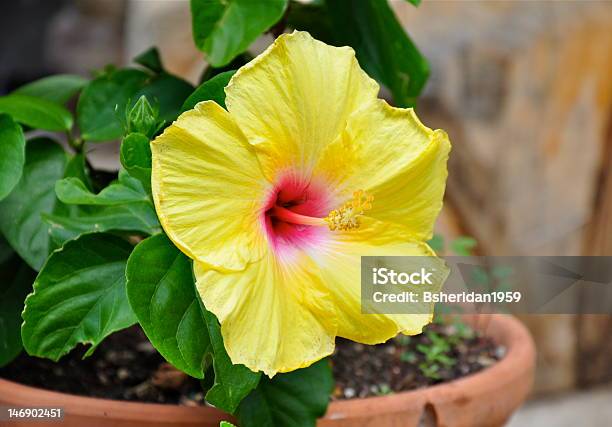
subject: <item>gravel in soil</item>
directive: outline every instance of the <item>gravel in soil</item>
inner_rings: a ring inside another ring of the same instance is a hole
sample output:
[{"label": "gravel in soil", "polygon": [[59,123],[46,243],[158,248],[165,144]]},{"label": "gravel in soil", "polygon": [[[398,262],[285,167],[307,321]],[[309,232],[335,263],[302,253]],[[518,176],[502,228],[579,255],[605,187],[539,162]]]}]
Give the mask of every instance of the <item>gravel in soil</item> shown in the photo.
[{"label": "gravel in soil", "polygon": [[[9,365],[0,369],[0,377],[24,384],[66,393],[119,400],[188,405],[205,405],[203,389],[208,386],[175,369],[165,361],[147,340],[140,328],[132,327],[107,338],[90,357],[83,359],[84,347],[79,348],[57,362],[21,355]],[[478,371],[490,365],[503,356],[504,350],[489,340],[475,334],[463,324],[444,325],[435,323],[426,328],[423,334],[412,337],[399,337],[380,345],[370,346],[339,339],[332,362],[336,385],[333,399],[346,399],[386,394],[423,387],[458,378]],[[213,372],[206,377],[210,381]]]}]

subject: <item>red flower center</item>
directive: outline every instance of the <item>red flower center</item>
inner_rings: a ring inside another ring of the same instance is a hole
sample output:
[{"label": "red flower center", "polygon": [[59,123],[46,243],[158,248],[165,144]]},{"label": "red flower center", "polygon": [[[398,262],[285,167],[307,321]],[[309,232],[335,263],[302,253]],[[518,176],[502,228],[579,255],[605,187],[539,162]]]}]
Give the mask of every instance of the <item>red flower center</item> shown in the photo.
[{"label": "red flower center", "polygon": [[282,254],[291,249],[302,249],[320,242],[329,232],[324,220],[330,211],[331,201],[328,188],[320,182],[315,182],[293,174],[286,174],[274,185],[265,203],[263,218],[268,239],[275,251]]}]

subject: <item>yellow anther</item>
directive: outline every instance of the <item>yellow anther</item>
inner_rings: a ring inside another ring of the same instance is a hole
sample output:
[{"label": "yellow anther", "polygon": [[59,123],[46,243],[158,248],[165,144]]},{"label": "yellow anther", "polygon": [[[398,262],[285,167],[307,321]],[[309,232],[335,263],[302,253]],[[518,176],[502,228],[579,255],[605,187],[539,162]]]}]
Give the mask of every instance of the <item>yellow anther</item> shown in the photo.
[{"label": "yellow anther", "polygon": [[373,196],[367,194],[362,190],[358,190],[353,195],[353,199],[338,209],[332,210],[325,219],[326,222],[330,230],[335,231],[335,230],[346,231],[357,229],[360,225],[360,221],[359,217],[366,211],[372,208]]}]

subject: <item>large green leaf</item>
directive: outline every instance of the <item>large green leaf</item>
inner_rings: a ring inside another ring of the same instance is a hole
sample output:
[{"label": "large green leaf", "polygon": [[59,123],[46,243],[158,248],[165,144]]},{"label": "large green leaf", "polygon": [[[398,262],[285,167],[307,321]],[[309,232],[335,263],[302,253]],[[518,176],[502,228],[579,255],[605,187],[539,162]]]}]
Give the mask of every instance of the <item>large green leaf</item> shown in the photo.
[{"label": "large green leaf", "polygon": [[240,402],[257,384],[260,374],[254,373],[242,365],[233,365],[225,351],[217,319],[203,307],[195,289],[190,260],[178,250],[163,233],[142,241],[133,252],[128,262],[126,273],[128,281],[128,295],[130,303],[143,329],[152,343],[165,358],[176,367],[197,378],[203,378],[209,361],[212,357],[215,376],[214,384],[207,394],[205,399],[215,406],[228,412],[234,412]]},{"label": "large green leaf", "polygon": [[136,94],[146,83],[151,76],[144,71],[133,69],[124,69],[107,73],[90,82],[81,93],[77,107],[77,120],[84,140],[93,142],[108,141],[120,138],[123,133],[123,126],[122,121],[125,116],[125,112],[129,102],[134,103],[137,99]]},{"label": "large green leaf", "polygon": [[147,234],[156,234],[161,230],[152,201],[141,183],[126,172],[121,171],[117,182],[113,183],[97,194],[91,192],[83,182],[75,178],[69,178],[59,181],[55,187],[59,200],[68,205],[77,205],[79,209],[72,209],[66,212],[62,211],[43,215],[43,219],[50,227],[50,235],[56,245],[60,245],[64,242],[85,233],[111,231],[126,231]]},{"label": "large green leaf", "polygon": [[170,122],[176,118],[184,101],[194,89],[192,85],[181,79],[167,73],[151,74],[142,70],[132,69],[122,69],[107,73],[90,82],[82,92],[77,107],[77,118],[84,140],[95,142],[108,141],[120,138],[124,135],[126,110],[132,107],[142,95],[146,95],[149,100],[159,106],[159,118]]},{"label": "large green leaf", "polygon": [[25,140],[21,126],[14,122],[10,115],[0,114],[0,200],[4,199],[14,188],[20,180],[25,162]]},{"label": "large green leaf", "polygon": [[423,88],[429,75],[429,67],[427,62],[407,35],[398,21],[386,0],[328,0],[326,3],[334,35],[334,42],[339,45],[349,45],[355,49],[359,62],[370,75],[390,89],[397,104],[401,106],[413,106],[417,97]]},{"label": "large green leaf", "polygon": [[61,106],[55,103],[42,98],[19,94],[14,94],[0,97],[0,113],[6,113],[12,116],[14,120],[32,128],[53,131],[62,132],[69,131],[72,127],[73,121],[72,116],[68,110]]},{"label": "large green leaf", "polygon": [[315,427],[317,419],[325,414],[334,383],[328,360],[322,360],[306,368],[283,374],[279,374],[271,379],[264,377],[257,388],[242,402],[238,410],[238,415],[242,427]]},{"label": "large green leaf", "polygon": [[97,345],[109,334],[133,325],[136,321],[127,299],[125,272],[126,263],[133,246],[118,237],[104,234],[85,235],[67,243],[63,247],[52,254],[34,282],[34,292],[27,297],[23,317],[22,336],[24,347],[30,355],[49,358],[56,361],[80,343],[92,345],[86,355],[91,354]]},{"label": "large green leaf", "polygon": [[152,164],[151,166],[152,157],[149,140],[145,135],[137,133],[131,133],[124,138],[120,150],[120,160],[122,165],[130,175],[138,179],[149,193],[151,189],[151,174]]},{"label": "large green leaf", "polygon": [[9,196],[0,203],[0,230],[10,244],[23,259],[35,270],[39,270],[49,253],[49,234],[48,227],[41,219],[42,214],[52,212],[57,204],[54,189],[55,182],[63,177],[67,161],[67,155],[61,147],[48,138],[39,138],[26,142],[26,159],[21,179]]},{"label": "large green leaf", "polygon": [[87,84],[88,80],[80,76],[65,74],[61,74],[43,78],[22,86],[12,93],[17,94],[26,95],[44,99],[59,104],[64,104],[69,100]]},{"label": "large green leaf", "polygon": [[127,291],[130,304],[149,340],[166,359],[179,369],[197,378],[203,378],[206,367],[207,354],[211,351],[208,335],[197,298],[192,278],[191,263],[181,252],[177,250],[163,233],[144,240],[136,247],[129,258],[126,271],[127,281]]},{"label": "large green leaf", "polygon": [[252,372],[242,365],[233,365],[225,351],[217,319],[202,307],[196,292],[191,270],[191,262],[162,234],[148,239],[140,243],[130,258],[127,270],[129,299],[142,327],[153,344],[168,361],[193,376],[203,377],[208,356],[212,353],[215,382],[206,397],[210,403],[228,412],[234,412],[240,402],[258,383],[260,374]]},{"label": "large green leaf", "polygon": [[230,81],[231,77],[235,74],[236,70],[231,70],[218,74],[198,87],[189,97],[182,106],[182,112],[193,109],[197,103],[208,100],[212,100],[224,108],[225,108],[225,94],[224,89]]},{"label": "large green leaf", "polygon": [[263,1],[241,0],[191,0],[192,27],[195,44],[201,50],[206,53],[208,62],[216,67],[224,66],[235,57],[246,50],[254,40],[280,20],[287,6],[288,0],[269,0]]},{"label": "large green leaf", "polygon": [[31,289],[35,274],[19,257],[15,256],[10,259],[6,260],[0,264],[0,367],[5,365],[13,359],[21,352],[22,346],[20,331],[21,321],[21,313],[23,309],[25,298]]}]

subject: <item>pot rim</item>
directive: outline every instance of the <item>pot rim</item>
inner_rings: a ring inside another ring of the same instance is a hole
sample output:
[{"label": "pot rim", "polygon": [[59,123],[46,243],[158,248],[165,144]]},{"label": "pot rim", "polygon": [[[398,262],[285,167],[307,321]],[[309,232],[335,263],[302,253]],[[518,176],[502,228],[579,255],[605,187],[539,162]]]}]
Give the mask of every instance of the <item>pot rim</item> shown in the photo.
[{"label": "pot rim", "polygon": [[[506,355],[496,363],[478,372],[455,380],[424,388],[396,393],[391,395],[332,401],[323,419],[348,418],[353,411],[363,412],[357,409],[365,402],[380,405],[381,410],[387,413],[405,411],[407,406],[423,406],[433,400],[442,399],[446,401],[466,399],[466,391],[475,395],[482,394],[483,384],[493,381],[497,388],[505,378],[509,383],[514,373],[528,371],[530,375],[535,366],[535,348],[532,338],[524,325],[517,319],[510,315],[495,314],[487,315],[462,315],[461,317],[470,325],[492,339],[498,344],[506,347]],[[0,378],[0,394],[4,403],[19,405],[35,396],[37,402],[30,402],[31,406],[69,407],[70,414],[79,415],[97,413],[107,418],[134,419],[143,419],[143,415],[148,419],[156,421],[168,419],[196,422],[205,419],[228,419],[227,415],[214,407],[202,406],[194,407],[169,404],[135,402],[83,396],[38,388]],[[522,366],[522,370],[516,370]]]}]

